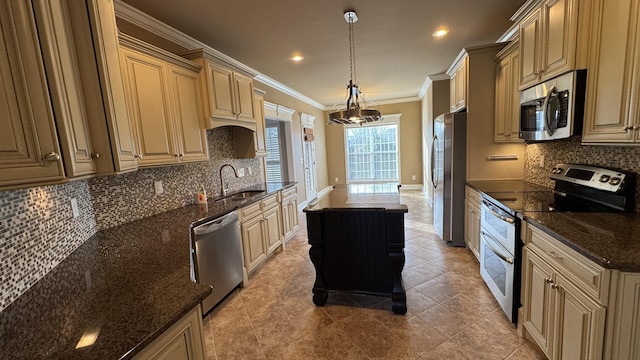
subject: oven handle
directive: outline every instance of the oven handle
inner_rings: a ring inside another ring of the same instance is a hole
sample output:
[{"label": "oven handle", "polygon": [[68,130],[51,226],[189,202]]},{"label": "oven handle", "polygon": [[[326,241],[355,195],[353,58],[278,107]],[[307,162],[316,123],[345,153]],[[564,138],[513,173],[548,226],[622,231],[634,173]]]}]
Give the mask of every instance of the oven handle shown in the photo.
[{"label": "oven handle", "polygon": [[494,211],[494,206],[483,200],[482,203],[483,207],[484,207],[493,215],[506,222],[510,224],[514,224],[515,222],[514,218],[504,216],[499,213],[495,210]]},{"label": "oven handle", "polygon": [[[510,264],[514,264],[514,258],[508,258],[504,256],[487,241],[485,241],[485,245],[490,248],[493,253],[501,259],[506,262]],[[493,237],[489,234],[483,231],[480,231],[482,235],[493,240]]]}]

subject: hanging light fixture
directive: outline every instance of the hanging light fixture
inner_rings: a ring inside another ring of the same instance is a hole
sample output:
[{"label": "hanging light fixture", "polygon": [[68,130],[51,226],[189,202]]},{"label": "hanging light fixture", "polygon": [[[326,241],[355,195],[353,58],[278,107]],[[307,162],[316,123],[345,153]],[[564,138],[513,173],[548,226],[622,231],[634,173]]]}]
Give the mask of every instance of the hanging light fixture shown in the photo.
[{"label": "hanging light fixture", "polygon": [[[350,79],[347,88],[348,91],[347,96],[346,108],[338,108],[336,103],[330,112],[328,122],[331,124],[335,123],[340,124],[357,124],[361,125],[368,122],[379,121],[383,119],[380,113],[377,109],[366,109],[366,103],[363,95],[359,90],[356,79],[355,50],[355,43],[353,25],[358,19],[356,12],[353,10],[349,10],[344,13],[344,17],[349,26],[350,71]],[[362,106],[360,106],[360,100],[362,100]]]}]

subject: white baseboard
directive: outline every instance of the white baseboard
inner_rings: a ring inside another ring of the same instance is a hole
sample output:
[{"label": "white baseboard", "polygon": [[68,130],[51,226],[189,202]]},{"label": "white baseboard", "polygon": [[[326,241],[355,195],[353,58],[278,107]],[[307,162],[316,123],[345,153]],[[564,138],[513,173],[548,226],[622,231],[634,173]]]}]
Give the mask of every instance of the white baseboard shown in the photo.
[{"label": "white baseboard", "polygon": [[424,192],[424,188],[422,184],[401,184],[401,186],[400,190],[419,190],[422,192]]}]

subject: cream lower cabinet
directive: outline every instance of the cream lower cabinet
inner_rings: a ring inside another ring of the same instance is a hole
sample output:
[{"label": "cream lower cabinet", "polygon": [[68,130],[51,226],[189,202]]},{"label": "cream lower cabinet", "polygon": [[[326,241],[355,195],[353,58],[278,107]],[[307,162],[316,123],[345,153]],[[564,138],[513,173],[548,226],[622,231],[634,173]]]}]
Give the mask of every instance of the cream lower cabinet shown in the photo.
[{"label": "cream lower cabinet", "polygon": [[527,333],[540,347],[550,359],[601,359],[603,355],[606,309],[608,299],[610,271],[598,266],[539,230],[528,226],[526,232],[526,245],[523,251],[523,277],[522,298],[524,318],[522,322]]},{"label": "cream lower cabinet", "polygon": [[244,255],[245,267],[248,273],[250,273],[266,260],[267,256],[272,253],[283,244],[281,231],[282,215],[279,205],[280,192],[267,197],[260,201],[240,209],[239,213]]},{"label": "cream lower cabinet", "polygon": [[187,161],[208,160],[206,133],[201,123],[200,92],[198,77],[199,67],[172,54],[166,53],[152,46],[125,35],[121,35],[121,60],[125,82],[129,113],[132,120],[136,142],[138,149],[139,166],[167,165]]},{"label": "cream lower cabinet", "polygon": [[288,189],[282,190],[282,201],[281,205],[282,213],[282,227],[283,231],[282,232],[284,241],[287,241],[293,237],[298,225],[297,193],[296,192],[297,190],[295,186]]},{"label": "cream lower cabinet", "polygon": [[203,335],[202,314],[199,305],[174,324],[133,358],[136,360],[204,360],[206,356],[205,344]]},{"label": "cream lower cabinet", "polygon": [[640,46],[640,28],[637,23],[640,16],[640,0],[620,0],[616,1],[594,0],[592,31],[590,38],[590,53],[588,64],[587,85],[582,143],[607,143],[640,144],[640,107],[640,54],[637,50]]},{"label": "cream lower cabinet", "polygon": [[464,238],[467,246],[478,260],[480,256],[480,237],[481,227],[480,220],[481,216],[480,211],[480,204],[481,198],[479,193],[467,186],[465,188],[465,211],[464,234]]}]

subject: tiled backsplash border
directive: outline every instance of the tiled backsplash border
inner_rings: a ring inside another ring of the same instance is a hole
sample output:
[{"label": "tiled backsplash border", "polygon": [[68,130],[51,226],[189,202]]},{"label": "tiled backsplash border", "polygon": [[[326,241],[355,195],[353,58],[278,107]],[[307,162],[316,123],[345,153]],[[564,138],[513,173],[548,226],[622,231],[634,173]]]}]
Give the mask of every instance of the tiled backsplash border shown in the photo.
[{"label": "tiled backsplash border", "polygon": [[[553,188],[554,183],[549,177],[550,170],[558,163],[579,163],[614,168],[638,173],[636,181],[636,212],[640,211],[640,147],[630,146],[586,145],[581,145],[581,139],[578,137],[565,140],[561,140],[531,144],[527,144],[525,150],[525,180]],[[544,167],[539,167],[542,156],[544,159]]]},{"label": "tiled backsplash border", "polygon": [[[235,179],[228,168],[224,173],[225,181],[232,191],[264,181],[261,159],[235,159],[232,134],[229,128],[218,128],[207,131],[210,160],[201,162],[162,167],[148,168],[125,174],[73,181],[62,185],[45,186],[13,191],[0,191],[0,311],[10,304],[97,231],[105,229],[193,203],[195,194],[203,184],[211,197],[220,195],[219,167],[224,164],[232,164],[236,169],[245,168],[245,177]],[[76,198],[80,215],[77,219],[72,217],[71,198]],[[153,180],[162,180],[164,193],[155,195]]]}]

